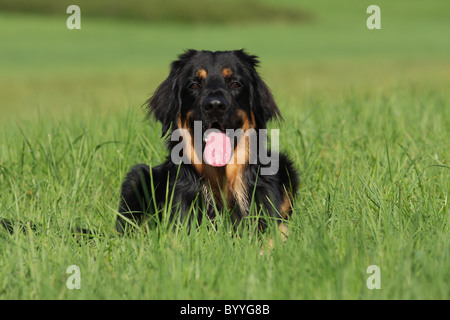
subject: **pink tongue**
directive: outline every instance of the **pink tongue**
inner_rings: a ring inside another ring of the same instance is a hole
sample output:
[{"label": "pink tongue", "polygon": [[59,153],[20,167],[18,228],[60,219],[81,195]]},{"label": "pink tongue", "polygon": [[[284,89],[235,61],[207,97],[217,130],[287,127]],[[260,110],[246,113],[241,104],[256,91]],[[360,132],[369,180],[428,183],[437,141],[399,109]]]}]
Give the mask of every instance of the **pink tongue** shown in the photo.
[{"label": "pink tongue", "polygon": [[226,165],[229,161],[231,157],[231,145],[230,138],[221,132],[212,132],[207,135],[207,140],[204,152],[204,158],[207,163],[212,166],[217,167],[221,167]]}]

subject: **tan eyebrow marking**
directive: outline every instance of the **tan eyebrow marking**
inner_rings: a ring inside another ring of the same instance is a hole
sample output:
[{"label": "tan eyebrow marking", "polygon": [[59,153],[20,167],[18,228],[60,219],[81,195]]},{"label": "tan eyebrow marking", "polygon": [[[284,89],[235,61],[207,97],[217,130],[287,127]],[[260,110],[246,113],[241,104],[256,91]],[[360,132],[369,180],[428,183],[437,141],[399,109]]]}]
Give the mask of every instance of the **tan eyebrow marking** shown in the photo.
[{"label": "tan eyebrow marking", "polygon": [[233,70],[232,72],[231,68],[226,67],[222,69],[222,75],[225,77],[229,77],[233,75]]},{"label": "tan eyebrow marking", "polygon": [[197,70],[195,74],[198,78],[205,79],[207,75],[207,73],[206,69],[202,68],[198,70]]}]

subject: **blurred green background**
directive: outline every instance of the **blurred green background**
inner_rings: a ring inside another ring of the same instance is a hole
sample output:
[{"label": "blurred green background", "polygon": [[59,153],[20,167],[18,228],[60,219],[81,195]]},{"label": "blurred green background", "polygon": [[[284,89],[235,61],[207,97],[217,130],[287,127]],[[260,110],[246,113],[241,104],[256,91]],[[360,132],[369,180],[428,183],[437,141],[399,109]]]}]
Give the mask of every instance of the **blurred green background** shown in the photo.
[{"label": "blurred green background", "polygon": [[36,118],[38,113],[58,117],[80,112],[110,113],[127,105],[140,106],[167,74],[169,64],[180,53],[189,48],[210,50],[245,49],[261,58],[261,72],[278,98],[286,101],[305,102],[317,93],[338,97],[348,90],[362,92],[405,85],[421,88],[448,88],[450,83],[450,42],[448,38],[450,27],[450,2],[443,0],[375,1],[381,8],[381,30],[368,30],[366,9],[373,1],[357,0],[337,1],[276,1],[272,0],[228,1],[200,0],[195,2],[154,0],[106,1],[76,1],[81,9],[81,30],[67,30],[66,25],[66,9],[72,1],[26,1],[3,0],[0,5],[0,91],[2,103],[0,107],[0,122],[14,118]]}]

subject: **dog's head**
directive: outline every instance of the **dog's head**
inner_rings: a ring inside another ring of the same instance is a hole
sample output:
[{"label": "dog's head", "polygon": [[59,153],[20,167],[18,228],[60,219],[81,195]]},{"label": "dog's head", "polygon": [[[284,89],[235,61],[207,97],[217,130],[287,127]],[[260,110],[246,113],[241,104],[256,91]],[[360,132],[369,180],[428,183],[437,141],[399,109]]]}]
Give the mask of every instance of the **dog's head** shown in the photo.
[{"label": "dog's head", "polygon": [[[258,63],[257,57],[246,53],[242,50],[213,52],[188,50],[172,63],[170,74],[157,89],[153,96],[148,101],[149,114],[162,123],[162,135],[165,136],[171,130],[185,128],[193,135],[195,121],[201,121],[201,137],[208,129],[216,129],[224,134],[227,129],[241,129],[245,131],[251,128],[257,130],[266,128],[267,121],[273,118],[281,118],[280,112],[269,89],[258,74],[256,70]],[[205,147],[205,142],[203,142],[203,150]]]},{"label": "dog's head", "polygon": [[246,125],[256,129],[264,129],[268,120],[275,118],[281,118],[280,112],[267,85],[263,82],[256,70],[258,63],[257,57],[246,53],[242,50],[213,52],[189,50],[172,63],[169,76],[157,89],[152,97],[148,100],[149,113],[162,123],[163,137],[169,130],[178,128],[179,121],[186,122],[189,128],[193,130],[193,121],[202,121],[203,129],[215,128],[221,130],[241,128]]}]

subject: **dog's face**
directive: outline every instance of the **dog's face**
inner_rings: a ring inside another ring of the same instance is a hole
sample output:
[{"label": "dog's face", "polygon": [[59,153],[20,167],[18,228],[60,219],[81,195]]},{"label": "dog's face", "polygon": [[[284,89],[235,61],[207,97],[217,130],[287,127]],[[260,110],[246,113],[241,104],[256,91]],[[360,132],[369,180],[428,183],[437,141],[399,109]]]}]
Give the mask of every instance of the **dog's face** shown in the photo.
[{"label": "dog's face", "polygon": [[247,61],[239,59],[234,53],[217,53],[203,52],[193,56],[184,66],[181,74],[180,93],[181,98],[180,119],[188,129],[192,129],[195,121],[201,121],[203,134],[207,129],[216,129],[224,133],[226,129],[236,129],[254,127],[256,121],[250,98],[253,92],[252,75]]},{"label": "dog's face", "polygon": [[280,113],[269,90],[256,71],[258,61],[255,56],[249,55],[242,50],[213,52],[189,50],[172,63],[170,75],[158,88],[152,98],[148,100],[149,113],[163,124],[163,137],[172,127],[172,130],[179,128],[180,124],[192,132],[194,127],[194,121],[201,121],[203,133],[207,130],[214,128],[223,132],[227,129],[264,129],[268,120],[274,117],[281,117]]}]

